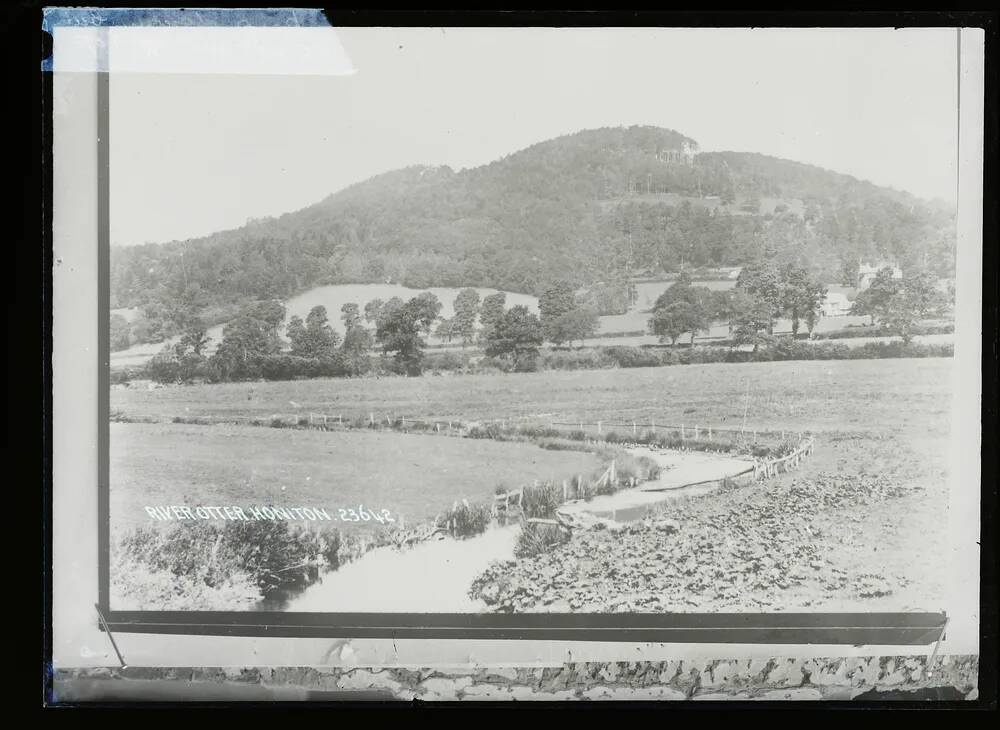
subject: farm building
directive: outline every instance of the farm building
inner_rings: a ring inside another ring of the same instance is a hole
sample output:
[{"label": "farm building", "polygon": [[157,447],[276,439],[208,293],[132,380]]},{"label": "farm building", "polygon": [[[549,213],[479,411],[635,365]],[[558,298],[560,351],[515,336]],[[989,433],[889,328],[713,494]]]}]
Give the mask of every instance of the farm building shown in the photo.
[{"label": "farm building", "polygon": [[841,316],[849,314],[852,304],[845,294],[838,292],[829,292],[826,296],[821,304],[821,311],[823,315],[828,317]]}]

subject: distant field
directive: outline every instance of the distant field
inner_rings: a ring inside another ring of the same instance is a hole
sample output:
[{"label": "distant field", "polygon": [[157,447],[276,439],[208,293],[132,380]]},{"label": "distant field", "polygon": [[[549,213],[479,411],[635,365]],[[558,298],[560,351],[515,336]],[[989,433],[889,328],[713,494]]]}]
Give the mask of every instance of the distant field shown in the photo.
[{"label": "distant field", "polygon": [[217,415],[266,417],[314,412],[350,415],[369,414],[438,419],[481,420],[522,417],[535,422],[653,419],[657,422],[728,426],[743,424],[745,411],[747,427],[827,431],[893,432],[902,428],[947,431],[950,405],[952,358],[838,361],[796,361],[765,363],[692,365],[668,367],[498,375],[462,375],[240,383],[164,387],[155,390],[115,389],[111,391],[111,407],[133,416],[151,416],[166,419],[176,416]]},{"label": "distant field", "polygon": [[[219,425],[203,426],[172,424],[113,424],[110,435],[111,515],[114,528],[151,523],[143,507],[147,505],[240,506],[260,505],[321,507],[334,516],[339,508],[387,509],[395,520],[404,515],[408,525],[430,519],[459,499],[487,501],[500,481],[512,488],[535,479],[568,478],[577,473],[589,474],[600,465],[596,456],[578,451],[549,451],[530,444],[391,433],[305,431]],[[335,522],[338,527],[372,527],[376,522]]]}]

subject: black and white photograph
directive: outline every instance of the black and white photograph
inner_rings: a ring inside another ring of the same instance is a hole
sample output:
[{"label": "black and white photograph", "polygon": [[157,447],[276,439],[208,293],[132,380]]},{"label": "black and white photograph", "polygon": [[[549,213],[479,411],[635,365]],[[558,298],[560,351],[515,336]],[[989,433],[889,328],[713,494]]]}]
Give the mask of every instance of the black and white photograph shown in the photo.
[{"label": "black and white photograph", "polygon": [[952,445],[958,428],[978,429],[979,413],[955,414],[956,350],[962,329],[979,339],[980,323],[955,316],[964,285],[959,272],[959,60],[956,28],[478,28],[361,27],[337,29],[345,70],[338,74],[110,73],[107,88],[110,251],[107,272],[108,606],[112,611],[464,614],[930,613],[949,601],[955,476]]}]

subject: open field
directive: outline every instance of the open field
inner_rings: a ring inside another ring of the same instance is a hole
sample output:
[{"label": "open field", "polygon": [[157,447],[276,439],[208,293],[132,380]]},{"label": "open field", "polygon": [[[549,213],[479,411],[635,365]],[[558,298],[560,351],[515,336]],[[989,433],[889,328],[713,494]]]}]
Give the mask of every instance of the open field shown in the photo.
[{"label": "open field", "polygon": [[[336,516],[338,508],[387,510],[397,522],[401,513],[409,524],[417,524],[452,506],[453,500],[488,501],[500,481],[512,488],[535,479],[568,478],[577,473],[590,473],[601,464],[596,456],[578,451],[547,451],[531,444],[389,433],[304,431],[219,425],[137,424],[111,424],[110,445],[111,517],[114,528],[152,524],[144,509],[145,505],[238,506],[266,505],[321,508]],[[335,522],[338,528],[377,526],[378,522]]]},{"label": "open field", "polygon": [[[489,571],[475,581],[490,610],[543,611],[855,611],[938,610],[945,586],[952,358],[720,364],[610,371],[549,372],[511,375],[333,380],[167,387],[151,391],[114,390],[111,407],[131,416],[255,416],[316,412],[470,421],[527,417],[527,422],[627,420],[737,428],[802,430],[817,434],[816,452],[799,470],[766,481],[685,499],[662,508],[680,529],[670,535],[645,522],[623,531],[584,531],[555,551],[492,568],[501,578],[492,586]],[[428,518],[464,495],[475,501],[488,496],[496,483],[564,476],[596,467],[595,457],[577,452],[548,452],[532,445],[396,433],[330,432],[240,426],[112,423],[112,515],[116,524],[145,520],[144,504],[251,504],[255,501],[336,509],[357,503],[406,515],[408,523]]]},{"label": "open field", "polygon": [[625,378],[621,370],[567,371],[501,375],[457,375],[411,378],[320,379],[304,381],[238,383],[164,387],[153,390],[113,389],[110,407],[132,417],[148,416],[166,420],[176,416],[249,416],[261,418],[313,412],[349,416],[368,415],[464,421],[521,418],[529,422],[620,420],[739,428],[746,421],[747,428],[888,433],[913,429],[945,433],[949,426],[951,358],[717,364],[629,369]]}]

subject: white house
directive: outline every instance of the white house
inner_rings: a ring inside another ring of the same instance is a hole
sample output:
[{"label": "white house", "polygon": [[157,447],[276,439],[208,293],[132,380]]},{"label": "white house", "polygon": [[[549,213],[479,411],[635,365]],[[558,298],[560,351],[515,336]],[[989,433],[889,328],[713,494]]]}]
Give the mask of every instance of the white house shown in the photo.
[{"label": "white house", "polygon": [[829,292],[826,296],[821,304],[821,311],[824,316],[832,317],[845,315],[849,314],[852,304],[845,294],[838,292]]}]

